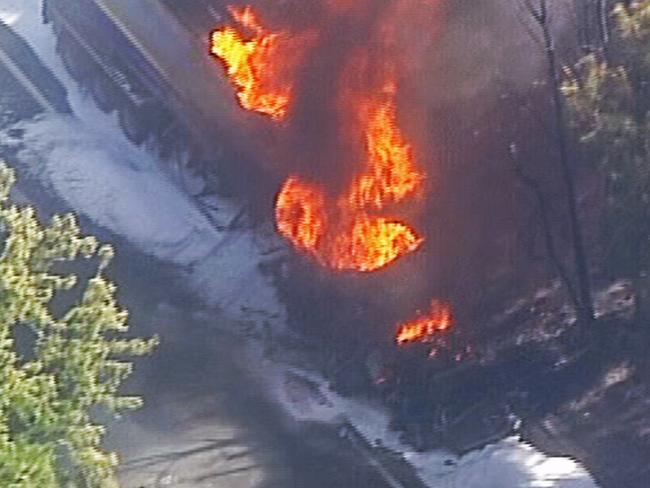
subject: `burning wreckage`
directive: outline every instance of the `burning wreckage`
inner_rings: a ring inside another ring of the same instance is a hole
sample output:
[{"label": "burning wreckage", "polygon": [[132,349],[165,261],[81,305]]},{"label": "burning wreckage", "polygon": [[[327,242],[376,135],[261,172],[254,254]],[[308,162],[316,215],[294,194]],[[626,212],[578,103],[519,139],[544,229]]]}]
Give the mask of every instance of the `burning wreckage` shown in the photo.
[{"label": "burning wreckage", "polygon": [[[466,59],[456,73],[445,65],[446,24],[472,26],[468,7],[438,0],[304,0],[231,5],[219,0],[45,0],[43,17],[53,25],[65,67],[106,112],[116,111],[124,133],[138,146],[153,138],[162,155],[179,154],[187,171],[199,174],[206,186],[187,188],[199,200],[211,192],[245,201],[252,226],[272,222],[289,251],[269,268],[289,312],[290,325],[320,348],[323,371],[340,393],[361,392],[382,397],[393,410],[395,424],[417,448],[443,446],[462,453],[510,433],[521,415],[539,419],[561,401],[561,391],[540,400],[537,389],[576,367],[584,357],[570,349],[572,338],[558,333],[551,349],[520,340],[526,333],[526,314],[497,317],[498,309],[533,290],[544,272],[521,245],[512,191],[491,191],[492,173],[511,174],[497,162],[486,163],[484,154],[503,157],[493,141],[503,139],[508,115],[474,107],[476,86],[464,101],[466,73],[478,60]],[[487,113],[492,121],[484,131],[476,129]]]}]

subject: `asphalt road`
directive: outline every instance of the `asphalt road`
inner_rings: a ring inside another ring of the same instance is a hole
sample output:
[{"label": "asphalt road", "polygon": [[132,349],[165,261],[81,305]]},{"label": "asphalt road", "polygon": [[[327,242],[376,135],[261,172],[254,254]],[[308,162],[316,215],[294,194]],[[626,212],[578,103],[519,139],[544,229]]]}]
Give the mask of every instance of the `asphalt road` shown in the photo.
[{"label": "asphalt road", "polygon": [[[144,396],[145,408],[128,414],[110,424],[107,446],[119,452],[122,460],[120,478],[124,488],[164,487],[293,488],[415,488],[417,484],[404,484],[394,481],[372,452],[359,449],[358,445],[338,436],[336,427],[313,424],[299,424],[286,417],[266,396],[258,378],[251,376],[242,362],[244,357],[242,339],[222,331],[226,325],[216,313],[196,313],[200,306],[184,293],[183,284],[173,270],[132,248],[118,237],[109,235],[82,219],[85,232],[100,233],[104,239],[115,243],[118,255],[110,272],[119,285],[121,302],[130,309],[133,333],[140,335],[159,334],[162,344],[153,356],[138,361],[135,373],[128,382],[126,390]],[[32,117],[40,111],[25,89],[0,62],[0,77],[3,89],[0,99],[1,127],[6,128],[19,120]],[[23,179],[20,194],[48,213],[68,210],[56,197],[49,195],[36,182]],[[0,158],[14,156],[3,149],[0,140]]]},{"label": "asphalt road", "polygon": [[154,331],[161,335],[162,343],[155,356],[141,361],[128,388],[145,396],[145,407],[117,422],[112,428],[111,439],[123,454],[122,480],[125,488],[171,486],[183,487],[282,488],[391,487],[373,464],[347,441],[339,438],[334,427],[312,424],[298,424],[287,418],[265,395],[259,378],[252,377],[245,368],[242,338],[219,331],[213,325],[220,320],[217,315],[193,320],[196,310],[191,302],[175,295],[173,277],[165,276],[163,270],[141,260],[134,266],[139,257],[122,255],[114,270],[126,303],[132,312],[132,322],[139,333],[146,334]]}]

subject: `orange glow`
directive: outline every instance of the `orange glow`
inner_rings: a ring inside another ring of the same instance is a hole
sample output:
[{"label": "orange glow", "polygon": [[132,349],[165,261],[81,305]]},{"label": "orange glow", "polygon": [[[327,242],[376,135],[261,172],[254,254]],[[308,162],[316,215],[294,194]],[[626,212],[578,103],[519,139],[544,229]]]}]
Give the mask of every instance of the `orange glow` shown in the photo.
[{"label": "orange glow", "polygon": [[350,18],[352,16],[359,16],[368,12],[369,8],[368,4],[370,0],[325,0],[324,3],[329,13],[339,16],[346,16],[346,18]]},{"label": "orange glow", "polygon": [[[213,31],[211,38],[211,53],[222,61],[229,79],[236,88],[239,102],[244,109],[257,112],[278,120],[283,119],[287,114],[292,92],[291,85],[284,83],[277,78],[276,68],[280,49],[284,48],[286,52],[291,37],[284,32],[270,33],[265,30],[256,14],[251,7],[247,6],[242,9],[231,7],[230,11],[234,19],[241,27],[250,32],[252,36],[248,38],[238,29],[229,26]],[[299,56],[294,51],[291,56]]]},{"label": "orange glow", "polygon": [[406,224],[396,220],[392,221],[382,217],[375,217],[360,213],[353,222],[350,228],[336,236],[330,251],[330,260],[329,264],[332,268],[340,270],[352,270],[364,272],[374,271],[388,265],[400,257],[413,251],[419,247],[422,241],[415,231]]},{"label": "orange glow", "polygon": [[417,342],[431,342],[436,335],[441,332],[450,329],[453,324],[453,320],[451,308],[449,304],[439,300],[435,299],[431,303],[429,312],[426,314],[420,314],[414,319],[399,325],[396,337],[397,344],[402,345]]},{"label": "orange glow", "polygon": [[[419,248],[424,240],[410,224],[387,213],[394,214],[395,206],[416,195],[426,177],[416,166],[411,145],[398,127],[396,101],[396,70],[384,74],[384,82],[375,96],[368,96],[364,86],[355,95],[347,94],[344,110],[351,110],[360,126],[366,159],[359,173],[352,177],[347,189],[337,196],[326,195],[324,189],[297,176],[287,178],[277,197],[275,215],[278,232],[301,251],[309,254],[323,265],[333,269],[366,272],[378,270]],[[264,114],[277,121],[287,118],[299,67],[312,41],[316,38],[314,33],[293,34],[283,30],[269,31],[251,6],[241,8],[231,7],[230,11],[236,26],[227,26],[212,32],[211,53],[223,63],[229,80],[236,87],[238,101],[244,109]],[[333,10],[347,12],[359,3],[349,0],[329,0],[328,6]],[[359,60],[365,67],[373,59],[365,55]],[[359,74],[355,61],[352,76]]]},{"label": "orange glow", "polygon": [[384,93],[391,96],[389,100],[377,103],[370,110],[368,126],[366,133],[366,146],[368,154],[368,169],[367,173],[360,175],[353,183],[348,200],[352,206],[364,206],[371,205],[379,210],[389,204],[398,203],[417,189],[423,181],[423,175],[416,170],[411,145],[407,142],[397,126],[396,108],[392,98],[394,94],[390,90]]},{"label": "orange glow", "polygon": [[279,232],[293,243],[297,247],[305,251],[315,252],[319,244],[325,228],[325,199],[322,190],[314,186],[302,182],[295,177],[291,177],[285,183],[276,203],[276,219]]},{"label": "orange glow", "polygon": [[375,215],[371,213],[401,201],[418,188],[424,177],[416,171],[411,149],[396,125],[396,108],[392,98],[375,100],[369,104],[367,128],[365,132],[366,148],[368,158],[366,171],[353,180],[348,191],[335,201],[326,202],[325,193],[315,185],[299,180],[295,175],[286,181],[278,196],[276,206],[276,221],[279,232],[296,247],[311,254],[324,265],[337,270],[368,272],[383,268],[402,256],[414,251],[422,244],[423,240],[409,224],[398,219]]}]

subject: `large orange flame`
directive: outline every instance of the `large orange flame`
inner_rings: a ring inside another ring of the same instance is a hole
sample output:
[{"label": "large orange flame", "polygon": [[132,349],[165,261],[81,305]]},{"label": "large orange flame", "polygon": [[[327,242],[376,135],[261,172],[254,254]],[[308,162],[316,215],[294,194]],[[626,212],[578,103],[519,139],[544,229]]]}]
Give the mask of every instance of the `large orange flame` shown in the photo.
[{"label": "large orange flame", "polygon": [[373,103],[369,112],[366,135],[366,147],[368,155],[368,171],[357,178],[353,184],[348,198],[350,206],[363,207],[371,205],[379,210],[389,204],[398,203],[418,189],[423,180],[423,176],[415,166],[411,145],[406,140],[397,126],[396,107],[394,101],[394,89],[389,87],[384,89],[384,97],[389,96],[388,100]]},{"label": "large orange flame", "polygon": [[[357,97],[355,110],[360,116],[364,134],[367,159],[364,170],[352,180],[347,190],[337,198],[328,198],[322,188],[297,176],[288,178],[276,199],[276,220],[278,231],[297,248],[315,257],[320,263],[333,269],[367,272],[380,269],[418,248],[423,240],[412,227],[401,219],[385,215],[386,209],[413,196],[421,186],[425,176],[415,166],[412,148],[398,127],[396,109],[396,82],[392,73],[377,97]],[[271,33],[266,31],[252,7],[236,8],[230,7],[233,18],[250,36],[246,37],[238,29],[229,26],[213,31],[211,52],[224,63],[229,80],[236,87],[239,101],[244,109],[259,112],[279,121],[287,116],[292,97],[295,69],[312,36],[308,34],[293,36],[283,31]],[[352,6],[354,2],[335,0],[335,5]]]},{"label": "large orange flame", "polygon": [[[381,73],[390,65],[389,74],[383,78],[385,82],[376,96],[367,96],[367,87],[355,87],[357,93],[348,92],[342,99],[344,112],[355,114],[359,120],[366,156],[365,165],[351,180],[348,187],[339,195],[331,196],[319,185],[295,175],[288,177],[277,196],[275,215],[278,232],[300,250],[331,269],[369,272],[384,268],[399,258],[417,250],[424,240],[413,227],[403,220],[386,214],[396,212],[398,206],[417,196],[423,185],[426,175],[417,167],[411,145],[398,126],[396,101],[397,79],[393,64],[380,59]],[[227,26],[213,32],[211,38],[211,53],[223,63],[227,76],[237,91],[237,97],[242,108],[260,113],[278,121],[288,116],[298,69],[316,35],[312,32],[295,35],[282,30],[273,32],[267,31],[251,6],[241,8],[229,7],[237,27]],[[433,343],[440,333],[453,327],[452,307],[449,303],[434,298],[427,313],[418,313],[414,319],[398,325],[395,341],[399,346],[418,342]],[[324,0],[329,12],[335,16],[356,17],[365,15],[370,0]],[[362,57],[350,63],[352,80],[363,79],[362,72],[375,72],[374,57],[364,53]],[[412,0],[399,0],[396,12],[408,10]],[[393,38],[396,32],[388,28],[381,38]],[[439,0],[433,0],[431,6],[439,6]]]},{"label": "large orange flame", "polygon": [[271,33],[267,32],[251,7],[247,6],[242,9],[230,7],[230,12],[237,23],[253,35],[248,39],[240,31],[233,27],[227,26],[213,32],[211,38],[211,53],[222,61],[231,83],[237,87],[237,96],[241,106],[245,109],[267,115],[277,120],[282,119],[286,116],[291,98],[291,85],[277,81],[275,65],[278,57],[278,51],[285,44],[290,42],[291,37],[285,32]]},{"label": "large orange flame", "polygon": [[368,103],[368,117],[365,137],[368,158],[366,171],[353,180],[348,190],[335,202],[327,202],[323,191],[315,185],[301,180],[295,176],[289,177],[281,190],[276,202],[276,221],[279,232],[299,249],[309,252],[325,265],[334,269],[366,272],[378,270],[418,248],[423,240],[411,226],[401,220],[377,215],[373,213],[400,201],[417,190],[424,178],[416,169],[411,148],[397,127],[394,93],[386,92],[379,98]]},{"label": "large orange flame", "polygon": [[419,314],[415,319],[403,323],[399,325],[396,337],[397,344],[402,345],[417,342],[432,342],[438,333],[452,328],[453,322],[453,318],[451,308],[449,304],[440,300],[435,299],[431,301],[429,313],[425,314]]}]

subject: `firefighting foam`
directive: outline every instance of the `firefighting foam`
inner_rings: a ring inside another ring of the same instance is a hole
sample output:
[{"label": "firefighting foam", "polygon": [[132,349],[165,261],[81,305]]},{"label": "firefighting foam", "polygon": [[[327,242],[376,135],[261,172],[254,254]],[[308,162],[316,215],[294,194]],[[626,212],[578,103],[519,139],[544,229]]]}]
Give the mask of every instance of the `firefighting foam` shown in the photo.
[{"label": "firefighting foam", "polygon": [[416,342],[432,342],[438,334],[451,328],[453,324],[453,320],[451,307],[448,303],[435,299],[431,301],[429,312],[425,314],[420,314],[412,320],[399,324],[396,336],[396,341],[398,345],[403,345]]}]

